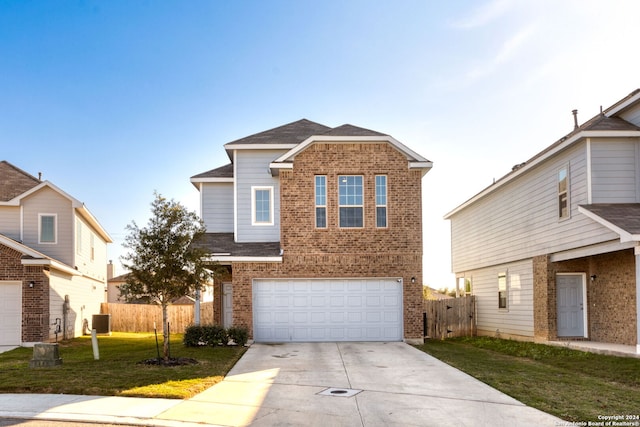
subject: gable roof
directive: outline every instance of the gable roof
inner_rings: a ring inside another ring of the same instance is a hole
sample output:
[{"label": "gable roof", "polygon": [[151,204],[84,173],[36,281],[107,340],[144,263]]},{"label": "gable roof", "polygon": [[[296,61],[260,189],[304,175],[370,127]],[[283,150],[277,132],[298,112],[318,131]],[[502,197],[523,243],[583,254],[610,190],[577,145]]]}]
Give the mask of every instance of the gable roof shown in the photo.
[{"label": "gable roof", "polygon": [[[288,168],[295,154],[306,148],[310,144],[317,141],[350,142],[387,142],[406,155],[411,168],[420,169],[425,173],[433,166],[432,162],[421,156],[387,134],[347,124],[332,128],[306,119],[302,119],[297,121],[235,140],[224,145],[230,159],[233,160],[233,150],[240,149],[277,149],[290,151],[272,163],[272,173],[276,174],[278,168]],[[197,189],[197,183],[208,182],[233,182],[233,164],[229,164],[192,176],[190,180]]]},{"label": "gable roof", "polygon": [[445,215],[443,219],[449,219],[453,215],[484,197],[492,193],[527,171],[560,152],[565,150],[585,138],[594,137],[607,137],[611,136],[622,137],[640,137],[640,127],[614,115],[622,110],[621,106],[628,107],[632,101],[637,103],[640,99],[640,90],[636,90],[622,100],[595,116],[526,161],[513,167],[512,171],[508,173]]},{"label": "gable roof", "polygon": [[600,204],[580,205],[578,208],[580,212],[597,222],[620,235],[621,242],[634,241],[640,241],[640,203],[625,203],[615,204],[604,203]]},{"label": "gable roof", "polygon": [[0,162],[0,202],[6,202],[11,200],[23,193],[39,185],[41,181],[24,171],[4,160]]},{"label": "gable roof", "polygon": [[[110,236],[84,204],[59,188],[49,181],[41,181],[35,178],[6,161],[0,162],[0,192],[5,197],[0,197],[0,205],[11,206],[20,206],[22,200],[46,187],[51,189],[70,201],[73,207],[96,231],[108,244],[113,242]],[[15,183],[17,187],[11,187],[11,183]]]}]

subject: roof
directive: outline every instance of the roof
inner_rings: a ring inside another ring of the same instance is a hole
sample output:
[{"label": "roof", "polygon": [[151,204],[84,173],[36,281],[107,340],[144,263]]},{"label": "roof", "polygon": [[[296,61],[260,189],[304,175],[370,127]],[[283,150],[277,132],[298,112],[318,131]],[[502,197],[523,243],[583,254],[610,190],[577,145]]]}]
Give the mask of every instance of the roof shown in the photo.
[{"label": "roof", "polygon": [[0,162],[0,201],[9,201],[23,193],[39,185],[41,181],[24,171],[4,160]]},{"label": "roof", "polygon": [[619,234],[622,242],[629,241],[640,241],[640,203],[623,203],[617,204],[604,203],[602,204],[579,205],[579,211],[602,225]]},{"label": "roof", "polygon": [[233,233],[205,233],[201,240],[194,243],[195,246],[204,249],[210,254],[211,258],[218,261],[231,260],[242,260],[245,258],[274,258],[274,260],[281,257],[280,252],[280,242],[259,242],[239,243],[235,242]]},{"label": "roof", "polygon": [[[315,141],[354,142],[388,142],[404,154],[411,163],[409,167],[420,169],[425,173],[433,166],[432,162],[424,158],[388,135],[380,132],[347,124],[332,128],[306,119],[303,119],[229,142],[224,146],[230,159],[233,159],[233,149],[268,149],[291,150],[284,156],[279,158],[273,163],[289,162],[295,154]],[[207,182],[233,182],[233,164],[228,164],[193,176],[190,181],[197,187],[196,183]],[[276,168],[271,171],[277,173]]]},{"label": "roof", "polygon": [[[622,100],[595,116],[526,161],[513,167],[511,171],[445,215],[444,219],[449,219],[453,215],[476,201],[490,194],[528,170],[536,166],[545,160],[566,149],[584,138],[591,137],[621,136],[628,137],[640,137],[640,127],[633,124],[619,117],[612,115],[620,111],[615,107],[625,102],[633,100],[637,101],[638,89]],[[625,103],[625,108],[629,106]]]},{"label": "roof", "polygon": [[225,146],[236,145],[277,144],[299,144],[310,136],[317,134],[322,134],[332,129],[331,128],[321,124],[306,119],[302,119],[297,121],[264,131],[225,144]]},{"label": "roof", "polygon": [[126,273],[112,278],[107,281],[108,283],[112,283],[116,282],[118,283],[122,282],[126,282],[128,278],[129,274],[130,273]]}]

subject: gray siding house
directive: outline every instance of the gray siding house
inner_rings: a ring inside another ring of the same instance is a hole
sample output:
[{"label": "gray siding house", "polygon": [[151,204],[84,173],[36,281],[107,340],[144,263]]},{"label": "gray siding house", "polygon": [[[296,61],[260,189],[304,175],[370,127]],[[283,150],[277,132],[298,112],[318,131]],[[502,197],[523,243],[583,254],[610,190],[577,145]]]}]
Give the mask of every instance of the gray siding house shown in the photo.
[{"label": "gray siding house", "polygon": [[640,188],[640,89],[629,95],[580,126],[577,122],[574,130],[525,162],[517,164],[511,172],[445,215],[451,224],[452,268],[459,283],[471,283],[471,291],[477,298],[478,331],[483,334],[539,341],[586,340],[635,346],[640,353]]}]

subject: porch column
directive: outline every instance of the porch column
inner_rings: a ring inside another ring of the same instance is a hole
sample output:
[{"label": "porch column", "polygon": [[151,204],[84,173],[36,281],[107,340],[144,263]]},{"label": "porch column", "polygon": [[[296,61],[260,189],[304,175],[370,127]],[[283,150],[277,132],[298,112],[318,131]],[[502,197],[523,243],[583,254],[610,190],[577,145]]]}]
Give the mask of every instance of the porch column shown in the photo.
[{"label": "porch column", "polygon": [[635,266],[636,300],[636,308],[637,338],[636,353],[640,354],[640,245],[636,245],[634,248],[635,260]]}]

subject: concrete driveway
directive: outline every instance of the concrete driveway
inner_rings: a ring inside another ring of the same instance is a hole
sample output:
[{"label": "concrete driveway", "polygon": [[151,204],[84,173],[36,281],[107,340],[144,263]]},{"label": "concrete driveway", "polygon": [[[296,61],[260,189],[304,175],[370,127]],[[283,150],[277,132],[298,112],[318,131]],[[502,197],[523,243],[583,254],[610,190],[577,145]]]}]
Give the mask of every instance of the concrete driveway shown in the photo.
[{"label": "concrete driveway", "polygon": [[179,419],[183,421],[229,426],[430,426],[561,426],[562,420],[527,406],[404,343],[288,343],[284,344],[253,344],[221,383],[159,415],[156,419]]}]

